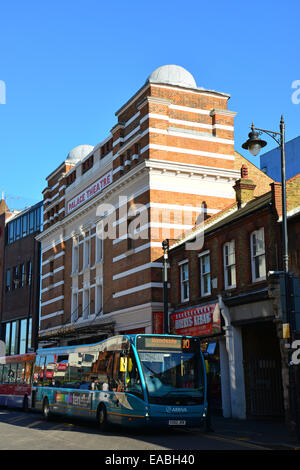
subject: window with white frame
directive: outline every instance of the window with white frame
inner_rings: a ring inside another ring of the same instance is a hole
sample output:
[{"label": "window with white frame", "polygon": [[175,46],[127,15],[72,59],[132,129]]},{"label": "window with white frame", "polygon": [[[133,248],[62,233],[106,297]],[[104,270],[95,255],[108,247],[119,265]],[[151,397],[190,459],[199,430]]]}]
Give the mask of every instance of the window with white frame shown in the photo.
[{"label": "window with white frame", "polygon": [[201,296],[206,296],[211,294],[211,283],[210,262],[210,256],[209,252],[204,253],[199,255],[200,267],[200,290]]},{"label": "window with white frame", "polygon": [[103,258],[103,242],[102,238],[98,236],[97,232],[96,234],[95,242],[96,244],[96,262],[101,262]]},{"label": "window with white frame", "polygon": [[102,311],[103,307],[103,293],[102,286],[101,284],[97,284],[96,287],[96,315],[97,315]]},{"label": "window with white frame", "polygon": [[236,268],[235,245],[235,241],[233,240],[229,242],[228,242],[223,245],[224,272],[224,279],[225,289],[228,289],[236,287]]},{"label": "window with white frame", "polygon": [[78,272],[79,266],[79,248],[78,239],[76,238],[77,239],[73,239],[73,247],[72,266],[72,272],[74,273]]},{"label": "window with white frame", "polygon": [[90,313],[90,291],[91,290],[87,289],[83,291],[83,317],[84,319],[89,317]]},{"label": "window with white frame", "polygon": [[89,238],[89,234],[87,234],[87,238],[84,241],[84,259],[83,263],[84,269],[88,268],[90,265],[90,261],[91,243],[91,239]]},{"label": "window with white frame", "polygon": [[71,321],[73,322],[77,320],[78,318],[78,293],[76,292],[75,291],[72,295],[72,308]]},{"label": "window with white frame", "polygon": [[179,265],[180,271],[180,284],[181,302],[184,302],[189,300],[189,271],[188,262],[183,262]]},{"label": "window with white frame", "polygon": [[265,249],[264,232],[264,228],[261,228],[251,233],[250,237],[251,251],[251,256],[252,278],[252,282],[254,282],[266,279],[266,266]]}]

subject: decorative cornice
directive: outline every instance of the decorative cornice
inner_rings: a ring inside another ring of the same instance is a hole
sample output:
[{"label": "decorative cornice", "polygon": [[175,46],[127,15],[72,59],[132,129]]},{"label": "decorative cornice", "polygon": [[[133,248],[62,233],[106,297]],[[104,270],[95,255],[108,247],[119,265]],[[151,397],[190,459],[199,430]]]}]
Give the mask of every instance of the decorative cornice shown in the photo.
[{"label": "decorative cornice", "polygon": [[237,112],[227,110],[223,109],[217,109],[215,108],[211,110],[210,113],[211,116],[218,115],[222,115],[234,117],[236,116]]}]

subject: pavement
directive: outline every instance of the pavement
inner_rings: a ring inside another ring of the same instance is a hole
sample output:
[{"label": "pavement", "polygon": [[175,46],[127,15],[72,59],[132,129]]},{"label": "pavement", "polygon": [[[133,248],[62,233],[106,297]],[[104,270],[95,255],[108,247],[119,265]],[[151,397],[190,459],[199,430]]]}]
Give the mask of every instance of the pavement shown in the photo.
[{"label": "pavement", "polygon": [[237,440],[246,442],[274,450],[300,450],[300,440],[298,440],[295,434],[293,434],[286,423],[272,420],[259,420],[250,419],[244,420],[228,418],[225,418],[221,416],[213,415],[211,419],[211,426],[213,430],[210,434],[230,439]]}]

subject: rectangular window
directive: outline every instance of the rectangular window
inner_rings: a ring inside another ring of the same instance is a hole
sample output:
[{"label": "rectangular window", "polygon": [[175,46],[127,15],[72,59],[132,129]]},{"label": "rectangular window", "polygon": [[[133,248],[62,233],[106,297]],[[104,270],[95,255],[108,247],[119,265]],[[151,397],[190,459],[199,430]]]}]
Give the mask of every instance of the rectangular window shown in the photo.
[{"label": "rectangular window", "polygon": [[20,287],[23,287],[25,283],[25,266],[26,265],[22,264],[20,266]]},{"label": "rectangular window", "polygon": [[15,238],[16,240],[20,238],[21,234],[21,219],[20,217],[15,220],[16,227],[15,228]]},{"label": "rectangular window", "polygon": [[72,296],[72,310],[71,321],[74,322],[78,319],[78,293],[73,293]]},{"label": "rectangular window", "polygon": [[83,291],[83,318],[88,318],[90,314],[90,293],[89,289],[87,289]]},{"label": "rectangular window", "polygon": [[20,323],[20,354],[22,354],[26,353],[26,344],[27,326],[27,319],[22,319]]},{"label": "rectangular window", "polygon": [[13,290],[18,288],[19,286],[19,280],[20,282],[19,275],[19,267],[17,266],[13,268],[13,279],[12,288]]},{"label": "rectangular window", "polygon": [[98,262],[102,261],[103,257],[103,241],[101,237],[100,238],[96,232],[96,262]]},{"label": "rectangular window", "polygon": [[5,334],[5,339],[6,355],[10,355],[10,351],[11,333],[11,323],[6,323]]},{"label": "rectangular window", "polygon": [[13,243],[14,239],[14,226],[15,226],[14,222],[12,222],[8,224],[8,241],[9,243]]},{"label": "rectangular window", "polygon": [[27,351],[29,351],[32,347],[32,318],[29,318],[28,331],[28,338]]},{"label": "rectangular window", "polygon": [[57,364],[56,362],[56,355],[52,354],[47,354],[45,363],[44,367],[43,382],[43,386],[50,386],[55,383],[56,386],[63,385],[64,380],[66,375],[68,366],[67,359],[68,356],[66,356],[66,361],[62,360],[60,363],[60,359],[62,356],[57,357]]},{"label": "rectangular window", "polygon": [[40,230],[42,222],[41,217],[42,219],[41,215],[42,216],[41,212],[41,208],[40,207],[35,210],[36,214],[36,222],[35,231]]},{"label": "rectangular window", "polygon": [[89,267],[90,265],[90,239],[86,239],[84,242],[84,267],[85,269]]},{"label": "rectangular window", "polygon": [[9,269],[6,270],[5,285],[5,291],[8,292],[11,290],[11,270]]},{"label": "rectangular window", "polygon": [[189,300],[189,271],[188,262],[186,262],[180,265],[180,288],[181,298],[181,302],[184,302]]},{"label": "rectangular window", "polygon": [[232,241],[225,243],[223,247],[224,270],[224,279],[225,289],[228,289],[236,287],[236,267],[235,262],[236,264],[235,257],[235,242],[233,239]]},{"label": "rectangular window", "polygon": [[28,231],[28,214],[27,214],[22,217],[22,236],[25,237],[27,235]]},{"label": "rectangular window", "polygon": [[250,239],[251,245],[251,255],[252,277],[252,282],[254,282],[266,279],[266,266],[265,251],[264,232],[264,228],[255,231],[251,233]]},{"label": "rectangular window", "polygon": [[31,285],[32,277],[32,264],[30,260],[28,263],[27,261],[27,285]]},{"label": "rectangular window", "polygon": [[101,313],[103,307],[102,300],[102,285],[97,285],[96,288],[96,315],[100,314],[100,311]]},{"label": "rectangular window", "polygon": [[78,239],[73,239],[73,248],[72,267],[72,271],[73,273],[77,273],[79,268],[79,250]]},{"label": "rectangular window", "polygon": [[24,384],[25,382],[25,364],[24,362],[22,363],[18,363],[17,365],[16,382],[17,383]]},{"label": "rectangular window", "polygon": [[11,349],[10,354],[13,355],[18,354],[18,343],[19,335],[18,322],[12,322],[11,327]]},{"label": "rectangular window", "polygon": [[34,366],[33,377],[33,384],[36,386],[42,386],[43,384],[44,370],[45,356],[37,356],[36,359]]},{"label": "rectangular window", "polygon": [[8,383],[12,383],[10,384],[16,383],[16,382],[17,364],[9,364],[8,379]]},{"label": "rectangular window", "polygon": [[34,232],[35,222],[35,215],[34,211],[31,211],[29,214],[29,231],[30,233]]},{"label": "rectangular window", "polygon": [[211,284],[210,263],[210,254],[204,254],[199,256],[200,260],[200,290],[201,296],[206,296],[211,294]]}]

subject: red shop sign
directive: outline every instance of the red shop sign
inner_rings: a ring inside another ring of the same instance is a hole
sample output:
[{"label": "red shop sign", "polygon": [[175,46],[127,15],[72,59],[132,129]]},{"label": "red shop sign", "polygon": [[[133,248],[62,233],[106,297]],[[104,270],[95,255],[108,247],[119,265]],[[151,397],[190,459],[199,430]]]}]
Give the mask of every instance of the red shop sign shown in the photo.
[{"label": "red shop sign", "polygon": [[196,336],[207,336],[219,333],[221,332],[221,326],[220,309],[218,303],[214,303],[203,306],[195,307],[183,311],[172,313],[170,316],[170,332],[173,334]]}]

